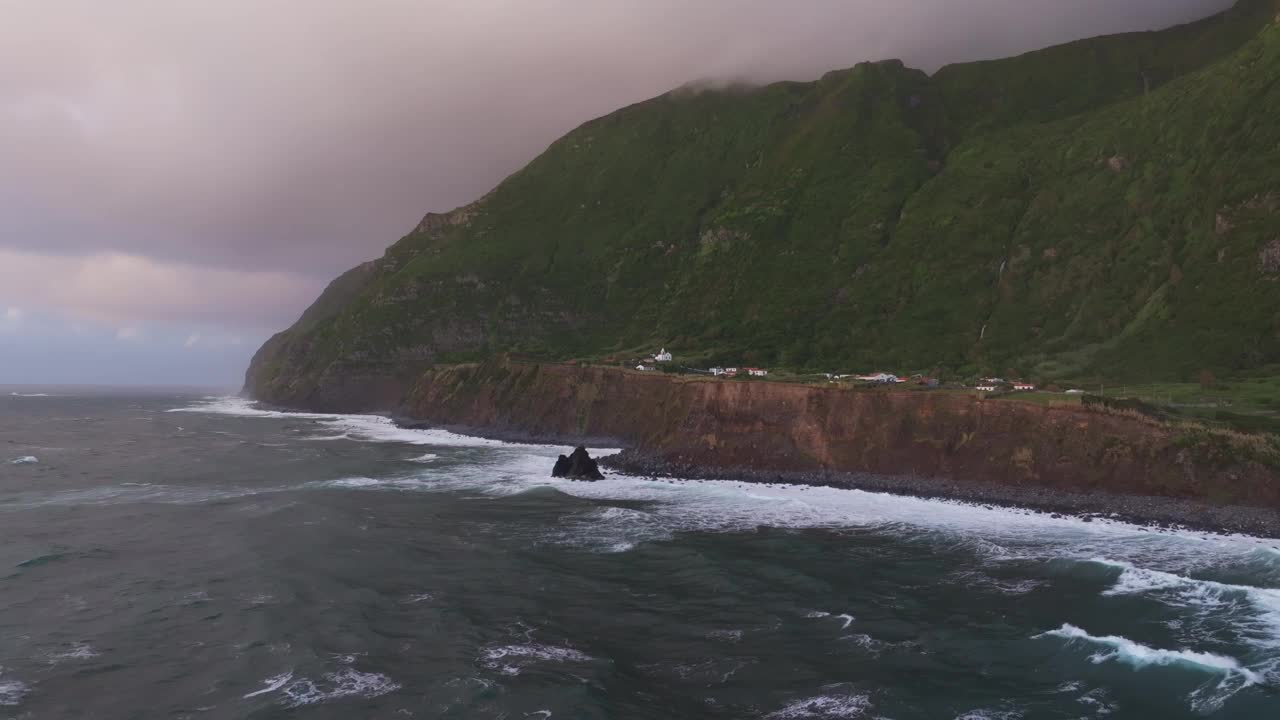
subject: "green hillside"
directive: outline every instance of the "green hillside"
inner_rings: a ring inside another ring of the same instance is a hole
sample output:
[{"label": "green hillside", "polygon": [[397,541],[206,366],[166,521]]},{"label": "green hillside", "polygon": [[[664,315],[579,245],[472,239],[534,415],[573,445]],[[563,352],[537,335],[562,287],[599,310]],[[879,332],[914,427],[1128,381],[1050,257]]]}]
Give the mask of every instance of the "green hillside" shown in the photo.
[{"label": "green hillside", "polygon": [[247,384],[263,397],[298,397],[345,374],[411,373],[431,363],[474,359],[501,352],[547,359],[602,358],[665,345],[688,359],[773,365],[799,371],[892,367],[962,373],[990,370],[1046,379],[1091,376],[1184,382],[1206,367],[1224,377],[1280,365],[1280,5],[1276,0],[1244,0],[1228,13],[1170,30],[1086,40],[1010,59],[946,67],[932,77],[891,60],[830,73],[817,81],[711,91],[675,91],[583,124],[473,205],[427,219],[377,260],[339,278],[295,327],[272,339],[255,358]]}]

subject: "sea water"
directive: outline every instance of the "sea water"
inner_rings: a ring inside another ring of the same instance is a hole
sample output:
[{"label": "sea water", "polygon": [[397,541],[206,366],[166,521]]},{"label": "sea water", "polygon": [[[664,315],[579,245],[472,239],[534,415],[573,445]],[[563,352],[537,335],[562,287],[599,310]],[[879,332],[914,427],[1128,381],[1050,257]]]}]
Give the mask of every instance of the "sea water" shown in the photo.
[{"label": "sea water", "polygon": [[509,444],[432,430],[405,430],[380,417],[274,412],[237,398],[134,392],[35,391],[0,396],[0,718],[1082,718],[1280,718],[1280,540],[1179,532],[847,490],[611,476],[594,484],[552,479],[548,473],[561,447]]}]

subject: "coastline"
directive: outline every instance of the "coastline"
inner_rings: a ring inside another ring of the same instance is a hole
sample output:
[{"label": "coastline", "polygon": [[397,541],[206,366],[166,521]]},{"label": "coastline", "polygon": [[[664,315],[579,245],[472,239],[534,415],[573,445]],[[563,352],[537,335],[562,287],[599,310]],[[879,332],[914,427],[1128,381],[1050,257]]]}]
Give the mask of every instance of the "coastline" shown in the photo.
[{"label": "coastline", "polygon": [[1034,485],[1009,485],[992,482],[959,481],[933,477],[837,471],[765,470],[740,467],[726,468],[668,460],[659,454],[634,449],[615,437],[564,435],[462,425],[429,423],[392,415],[394,424],[405,429],[437,429],[459,434],[511,443],[548,445],[570,449],[579,445],[598,448],[622,448],[620,453],[595,457],[607,473],[686,481],[734,481],[770,485],[780,484],[856,490],[1078,517],[1086,520],[1103,519],[1160,529],[1182,529],[1226,535],[1237,534],[1261,538],[1280,538],[1280,512],[1262,507],[1239,505],[1217,505],[1199,500],[1135,494],[1095,492],[1075,492]]},{"label": "coastline", "polygon": [[1218,505],[1189,499],[1127,494],[1070,492],[1042,486],[1012,486],[988,482],[966,482],[916,476],[827,471],[774,471],[745,468],[714,468],[670,461],[651,453],[624,450],[618,454],[598,458],[600,465],[611,471],[644,477],[689,480],[729,480],[767,485],[782,484],[857,490],[1040,512],[1054,515],[1075,516],[1086,520],[1107,519],[1152,528],[1192,530],[1226,535],[1237,534],[1261,538],[1280,538],[1280,512],[1260,507],[1236,505]]},{"label": "coastline", "polygon": [[604,367],[499,360],[431,368],[410,381],[338,383],[326,395],[275,395],[249,385],[245,393],[275,407],[320,412],[384,414],[405,428],[435,428],[507,442],[628,449],[603,465],[641,476],[747,480],[852,488],[1087,516],[1117,517],[1135,523],[1280,537],[1280,468],[1272,450],[1251,436],[1199,431],[1133,414],[995,400],[952,393],[884,392],[760,381],[742,383],[668,377]]}]

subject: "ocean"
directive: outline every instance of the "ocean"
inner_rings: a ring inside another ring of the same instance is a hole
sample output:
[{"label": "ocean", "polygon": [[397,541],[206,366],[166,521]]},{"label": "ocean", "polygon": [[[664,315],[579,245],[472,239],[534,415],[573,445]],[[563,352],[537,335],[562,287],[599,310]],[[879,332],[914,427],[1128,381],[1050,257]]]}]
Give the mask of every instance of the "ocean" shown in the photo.
[{"label": "ocean", "polygon": [[238,398],[154,391],[22,390],[0,396],[0,718],[491,718],[495,719],[1146,718],[1280,718],[1280,540],[1173,531],[849,490],[611,476],[596,484],[551,479],[550,468],[563,447],[511,444],[431,430],[405,430],[380,417],[272,412]]}]

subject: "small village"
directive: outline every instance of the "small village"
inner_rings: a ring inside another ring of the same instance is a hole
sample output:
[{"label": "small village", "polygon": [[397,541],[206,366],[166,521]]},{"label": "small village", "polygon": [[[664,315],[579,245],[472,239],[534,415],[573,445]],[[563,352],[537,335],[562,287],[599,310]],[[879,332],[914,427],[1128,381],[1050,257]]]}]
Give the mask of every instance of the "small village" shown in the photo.
[{"label": "small village", "polygon": [[[663,371],[705,375],[727,379],[742,377],[766,378],[771,374],[768,369],[753,367],[727,367],[694,368],[674,365],[674,355],[664,347],[660,351],[637,361],[634,370],[642,372]],[[854,383],[870,386],[895,386],[899,385],[921,387],[928,389],[943,388],[944,384],[938,379],[920,374],[909,375],[879,371],[864,374],[848,373],[823,373],[819,375],[832,383]],[[947,388],[972,390],[982,393],[1000,393],[1033,392],[1040,389],[1032,382],[994,377],[985,377],[972,384],[952,382],[945,384]],[[1069,395],[1084,394],[1082,389],[1068,389],[1057,392]]]}]

